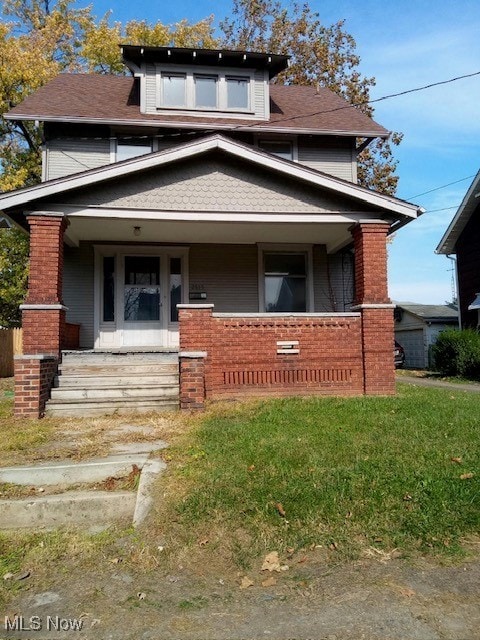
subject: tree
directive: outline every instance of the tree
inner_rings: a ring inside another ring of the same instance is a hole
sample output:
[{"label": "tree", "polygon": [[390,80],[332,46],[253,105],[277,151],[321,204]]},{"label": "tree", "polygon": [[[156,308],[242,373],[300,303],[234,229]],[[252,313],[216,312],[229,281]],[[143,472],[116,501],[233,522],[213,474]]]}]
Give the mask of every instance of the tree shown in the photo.
[{"label": "tree", "polygon": [[28,257],[29,249],[28,236],[17,228],[5,229],[1,228],[0,233],[0,326],[7,327],[21,326],[21,313],[18,306],[23,302],[26,293],[28,273]]},{"label": "tree", "polygon": [[[327,87],[347,100],[371,118],[374,110],[369,103],[370,90],[375,84],[375,78],[363,77],[359,70],[360,58],[356,52],[356,41],[345,29],[343,20],[327,27],[322,24],[318,13],[312,11],[307,2],[302,5],[294,4],[287,8],[283,7],[280,0],[234,0],[232,15],[220,24],[224,34],[223,45],[230,48],[247,49],[291,55],[289,68],[275,78],[274,82],[284,84],[320,85]],[[360,184],[391,195],[395,194],[398,178],[395,174],[397,162],[393,159],[392,146],[399,145],[402,135],[395,132],[388,141],[378,140],[360,153],[358,174]]]}]

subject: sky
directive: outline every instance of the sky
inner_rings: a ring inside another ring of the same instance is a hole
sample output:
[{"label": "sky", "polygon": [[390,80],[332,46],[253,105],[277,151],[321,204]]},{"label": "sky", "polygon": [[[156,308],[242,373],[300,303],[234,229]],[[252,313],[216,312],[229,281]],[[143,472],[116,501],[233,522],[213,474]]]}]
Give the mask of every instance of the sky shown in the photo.
[{"label": "sky", "polygon": [[[400,178],[397,196],[422,206],[427,212],[400,230],[389,247],[389,287],[392,300],[441,304],[452,300],[452,262],[444,256],[435,255],[434,251],[480,166],[480,75],[380,102],[375,107],[375,119],[387,129],[404,133],[403,143],[394,151],[399,163],[397,172]],[[371,91],[371,99],[480,71],[480,2],[475,0],[311,0],[310,5],[327,25],[345,18],[345,28],[355,39],[361,60],[360,69],[365,76],[376,76],[376,85]],[[133,18],[173,23],[185,18],[195,21],[213,14],[217,23],[231,12],[231,1],[185,0],[175,3],[153,0],[137,0],[133,3],[122,0],[93,0],[93,11],[99,17],[111,9],[111,19],[123,22]],[[438,188],[455,182],[451,187]]]}]

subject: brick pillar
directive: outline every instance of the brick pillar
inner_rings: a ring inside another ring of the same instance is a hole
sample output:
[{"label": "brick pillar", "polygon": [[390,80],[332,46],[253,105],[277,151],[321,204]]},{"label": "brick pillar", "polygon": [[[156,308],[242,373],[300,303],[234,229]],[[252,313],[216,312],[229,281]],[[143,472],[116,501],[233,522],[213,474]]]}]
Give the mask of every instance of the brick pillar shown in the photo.
[{"label": "brick pillar", "polygon": [[208,395],[208,354],[211,342],[213,304],[182,304],[177,306],[179,313],[180,352],[179,356],[180,376],[180,409],[203,409],[205,400]]},{"label": "brick pillar", "polygon": [[65,331],[65,309],[62,298],[63,256],[63,237],[66,226],[66,220],[63,214],[48,214],[40,212],[26,216],[30,227],[30,263],[28,295],[22,307],[23,356],[15,362],[15,412],[16,416],[42,417],[57,367]]},{"label": "brick pillar", "polygon": [[58,357],[61,349],[65,330],[65,309],[62,298],[63,258],[63,237],[66,226],[66,218],[62,215],[37,213],[26,216],[30,226],[30,265],[28,295],[22,307],[23,348],[24,354],[52,354]]},{"label": "brick pillar", "polygon": [[390,226],[385,223],[358,223],[351,230],[354,241],[355,255],[355,306],[351,309],[362,311],[362,340],[364,379],[364,392],[368,395],[391,395],[395,393],[395,374],[393,358],[394,333],[393,306],[388,297],[386,236]]}]

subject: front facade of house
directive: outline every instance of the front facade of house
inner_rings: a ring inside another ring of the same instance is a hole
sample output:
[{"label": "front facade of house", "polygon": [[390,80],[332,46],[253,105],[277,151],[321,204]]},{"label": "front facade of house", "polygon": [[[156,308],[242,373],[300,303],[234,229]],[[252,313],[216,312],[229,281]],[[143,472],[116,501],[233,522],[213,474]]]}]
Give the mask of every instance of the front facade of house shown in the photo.
[{"label": "front facade of house", "polygon": [[460,206],[437,248],[435,252],[447,255],[456,253],[456,270],[461,328],[476,328],[480,326],[480,193],[480,170],[470,186]]},{"label": "front facade of house", "polygon": [[238,52],[159,48],[124,47],[123,55],[134,77],[60,76],[9,113],[10,120],[38,120],[44,125],[43,183],[0,197],[0,210],[31,233],[31,264],[28,296],[23,306],[24,356],[17,363],[17,414],[41,415],[64,348],[113,353],[144,351],[179,353],[181,407],[200,408],[206,398],[236,397],[248,394],[393,393],[393,318],[386,277],[386,234],[417,216],[418,207],[359,187],[356,183],[357,139],[365,145],[387,131],[325,89],[272,86],[269,82],[288,62],[284,56]]}]

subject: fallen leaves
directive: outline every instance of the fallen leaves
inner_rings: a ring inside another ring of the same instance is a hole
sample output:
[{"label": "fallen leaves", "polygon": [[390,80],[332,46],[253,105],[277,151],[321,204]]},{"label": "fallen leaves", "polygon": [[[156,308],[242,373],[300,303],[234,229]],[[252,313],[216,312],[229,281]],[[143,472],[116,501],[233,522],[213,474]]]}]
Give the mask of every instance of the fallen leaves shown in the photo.
[{"label": "fallen leaves", "polygon": [[270,577],[266,579],[261,583],[263,587],[271,587],[276,585],[277,584],[277,580],[272,576],[270,576]]},{"label": "fallen leaves", "polygon": [[265,556],[261,569],[261,571],[277,572],[286,571],[289,569],[288,565],[281,565],[277,551],[273,551]]},{"label": "fallen leaves", "polygon": [[241,581],[240,586],[241,589],[246,589],[254,585],[254,583],[248,576],[244,576]]},{"label": "fallen leaves", "polygon": [[286,518],[286,513],[283,506],[279,501],[278,503],[276,503],[275,507],[280,516],[284,518],[285,516]]},{"label": "fallen leaves", "polygon": [[465,473],[460,475],[460,479],[463,480],[467,480],[472,478],[476,475],[474,473],[470,472],[469,473]]},{"label": "fallen leaves", "polygon": [[458,464],[462,464],[462,458],[460,457],[452,457],[450,458],[451,462],[453,462]]}]

